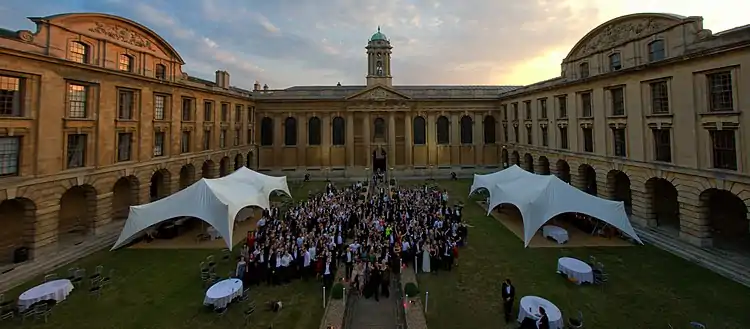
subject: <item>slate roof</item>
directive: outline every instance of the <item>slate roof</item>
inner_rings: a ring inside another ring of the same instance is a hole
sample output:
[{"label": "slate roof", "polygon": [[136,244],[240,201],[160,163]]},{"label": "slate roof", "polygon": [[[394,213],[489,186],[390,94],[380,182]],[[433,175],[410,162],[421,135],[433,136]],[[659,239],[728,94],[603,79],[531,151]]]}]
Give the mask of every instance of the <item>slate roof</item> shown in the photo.
[{"label": "slate roof", "polygon": [[[468,86],[432,85],[416,86],[392,86],[393,89],[414,99],[498,99],[499,95],[523,87],[521,86]],[[365,90],[368,87],[364,85],[353,85],[351,86],[296,86],[281,90],[256,91],[252,95],[257,99],[264,100],[279,100],[283,99],[294,100],[341,100],[358,92]]]}]

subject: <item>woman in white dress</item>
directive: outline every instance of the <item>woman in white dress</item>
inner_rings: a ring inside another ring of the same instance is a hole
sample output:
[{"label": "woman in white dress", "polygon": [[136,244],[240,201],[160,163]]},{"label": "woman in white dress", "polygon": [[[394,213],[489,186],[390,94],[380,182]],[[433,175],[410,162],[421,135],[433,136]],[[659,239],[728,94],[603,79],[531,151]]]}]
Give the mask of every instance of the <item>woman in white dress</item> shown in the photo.
[{"label": "woman in white dress", "polygon": [[423,246],[422,267],[422,271],[426,273],[430,273],[430,255],[429,251],[430,249],[430,245],[426,243]]}]

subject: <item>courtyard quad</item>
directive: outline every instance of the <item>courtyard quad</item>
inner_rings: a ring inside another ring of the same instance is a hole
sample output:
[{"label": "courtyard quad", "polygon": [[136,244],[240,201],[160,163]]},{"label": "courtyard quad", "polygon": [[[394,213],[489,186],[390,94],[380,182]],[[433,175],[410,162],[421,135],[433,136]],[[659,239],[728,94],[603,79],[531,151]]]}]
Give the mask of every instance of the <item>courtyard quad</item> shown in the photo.
[{"label": "courtyard quad", "polygon": [[[159,249],[125,248],[115,251],[101,251],[55,271],[59,277],[66,277],[68,268],[76,266],[92,271],[97,265],[102,265],[106,272],[113,269],[112,283],[105,288],[98,299],[89,294],[87,283],[75,289],[65,301],[55,306],[46,324],[43,320],[26,319],[23,325],[19,318],[9,321],[0,321],[0,328],[12,328],[105,329],[210,328],[241,327],[245,322],[243,314],[246,302],[228,309],[227,313],[220,317],[202,305],[206,288],[202,284],[199,274],[199,265],[210,254],[221,260],[221,242],[218,249]],[[287,285],[270,287],[265,285],[251,288],[251,299],[257,303],[257,310],[250,319],[251,323],[258,328],[266,328],[272,324],[277,328],[308,329],[318,328],[323,311],[319,282],[312,280],[308,282],[296,281]],[[308,182],[301,186],[291,186],[295,201],[305,199],[309,193],[321,191],[324,184],[319,182]],[[37,277],[6,293],[7,298],[14,298],[24,291],[41,283],[43,277]],[[236,256],[226,262],[218,261],[216,272],[222,275],[236,268]],[[283,301],[284,309],[278,313],[267,311],[263,304],[273,300]],[[279,204],[288,199],[280,197],[272,197],[272,203]],[[239,255],[239,248],[234,248],[233,256]]]},{"label": "courtyard quad", "polygon": [[[750,315],[743,310],[750,302],[750,289],[652,246],[553,248],[524,248],[523,241],[494,218],[486,216],[486,211],[477,204],[479,197],[467,198],[466,194],[472,182],[468,180],[440,181],[439,186],[448,190],[452,202],[464,201],[463,219],[472,227],[467,246],[462,249],[457,270],[439,275],[419,274],[420,291],[429,291],[429,303],[426,315],[430,329],[485,328],[487,323],[503,323],[502,301],[499,297],[502,281],[506,278],[512,279],[517,294],[514,315],[518,313],[518,298],[528,295],[541,296],[556,304],[561,310],[564,318],[575,317],[579,310],[583,313],[586,328],[667,328],[670,323],[676,328],[686,327],[689,322],[696,321],[706,324],[708,328],[750,328]],[[555,273],[558,257],[585,259],[592,255],[607,266],[609,281],[604,287],[574,285]]]}]

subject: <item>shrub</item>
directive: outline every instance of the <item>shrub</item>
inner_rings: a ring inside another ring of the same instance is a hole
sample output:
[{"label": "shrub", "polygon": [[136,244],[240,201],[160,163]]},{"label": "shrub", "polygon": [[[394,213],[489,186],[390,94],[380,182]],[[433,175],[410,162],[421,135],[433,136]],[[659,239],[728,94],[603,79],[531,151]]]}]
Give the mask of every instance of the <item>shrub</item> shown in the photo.
[{"label": "shrub", "polygon": [[340,283],[335,283],[332,288],[331,297],[334,299],[339,300],[343,298],[344,290],[344,286]]},{"label": "shrub", "polygon": [[405,293],[408,297],[413,298],[417,297],[418,296],[420,292],[418,286],[414,283],[409,282],[405,286]]}]

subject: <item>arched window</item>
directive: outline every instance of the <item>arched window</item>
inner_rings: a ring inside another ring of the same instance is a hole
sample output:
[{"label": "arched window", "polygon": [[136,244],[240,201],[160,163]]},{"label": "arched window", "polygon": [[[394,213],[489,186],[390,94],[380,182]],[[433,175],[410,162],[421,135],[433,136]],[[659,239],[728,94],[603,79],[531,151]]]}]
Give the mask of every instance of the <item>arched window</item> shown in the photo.
[{"label": "arched window", "polygon": [[128,72],[132,72],[134,67],[133,62],[134,64],[134,60],[132,56],[125,54],[121,54],[119,60],[119,70],[121,71]]},{"label": "arched window", "polygon": [[334,117],[332,124],[332,145],[338,146],[345,145],[345,120],[341,117]]},{"label": "arched window", "polygon": [[155,71],[155,77],[158,79],[162,79],[162,80],[166,79],[166,66],[162,64],[156,64]]},{"label": "arched window", "polygon": [[589,76],[589,66],[587,62],[584,62],[579,65],[579,70],[580,78],[588,78]]},{"label": "arched window", "polygon": [[492,144],[496,143],[496,122],[493,116],[487,115],[484,119],[483,126],[484,144]]},{"label": "arched window", "polygon": [[426,124],[425,119],[421,116],[416,116],[413,121],[413,145],[426,145]]},{"label": "arched window", "polygon": [[384,139],[385,137],[385,124],[384,119],[380,118],[376,118],[374,122],[374,138],[379,139]]},{"label": "arched window", "polygon": [[621,58],[621,54],[618,52],[610,55],[609,54],[609,59],[610,71],[616,71],[621,69],[622,67]]},{"label": "arched window", "polygon": [[321,120],[317,117],[311,117],[308,122],[308,145],[321,145]]},{"label": "arched window", "polygon": [[653,62],[661,60],[666,58],[664,40],[656,40],[648,44],[649,62]]},{"label": "arched window", "polygon": [[88,64],[90,57],[90,47],[86,44],[78,41],[74,41],[70,43],[69,54],[69,59],[72,61],[84,64]]},{"label": "arched window", "polygon": [[260,134],[260,142],[261,146],[272,146],[274,143],[274,123],[272,118],[268,117],[264,117],[261,121]]},{"label": "arched window", "polygon": [[293,117],[287,117],[284,122],[284,146],[297,146],[297,120]]},{"label": "arched window", "polygon": [[437,131],[437,145],[446,145],[450,143],[450,123],[447,117],[441,115],[437,120],[436,124],[437,126],[436,133]]},{"label": "arched window", "polygon": [[460,139],[462,144],[473,144],[473,122],[470,116],[463,116],[460,121]]}]

